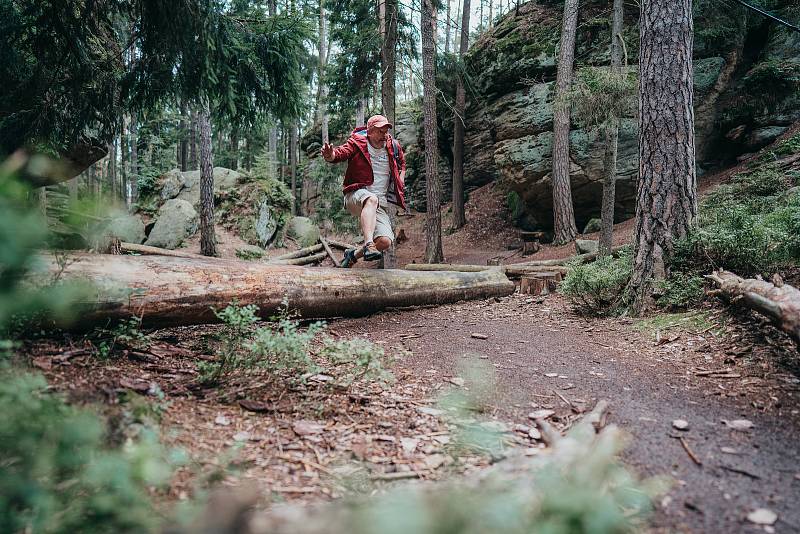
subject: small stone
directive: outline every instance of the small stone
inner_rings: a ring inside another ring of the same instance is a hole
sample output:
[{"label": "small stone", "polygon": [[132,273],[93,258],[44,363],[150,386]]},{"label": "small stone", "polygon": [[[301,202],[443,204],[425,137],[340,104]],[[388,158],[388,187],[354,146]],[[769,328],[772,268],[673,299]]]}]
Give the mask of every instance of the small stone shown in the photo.
[{"label": "small stone", "polygon": [[778,517],[776,513],[768,509],[760,508],[748,514],[747,519],[751,522],[755,524],[762,525],[772,525],[776,522]]},{"label": "small stone", "polygon": [[680,430],[684,431],[689,429],[689,423],[686,421],[681,419],[677,419],[672,421],[672,426],[677,429]]},{"label": "small stone", "polygon": [[445,455],[439,454],[436,454],[425,457],[424,462],[426,467],[431,470],[435,470],[441,466],[445,463],[446,459]]},{"label": "small stone", "polygon": [[736,449],[729,447],[721,447],[721,451],[726,454],[734,454],[732,455],[739,454],[739,453]]},{"label": "small stone", "polygon": [[529,419],[546,419],[555,414],[554,410],[543,409],[537,410],[528,414]]},{"label": "small stone", "polygon": [[481,333],[471,333],[471,337],[473,338],[485,340],[488,339],[488,335]]},{"label": "small stone", "polygon": [[449,382],[459,387],[464,387],[465,383],[464,379],[460,377],[454,377],[449,379]]},{"label": "small stone", "polygon": [[542,436],[539,430],[535,428],[532,428],[529,432],[528,434],[529,438],[533,439],[534,440],[540,440]]},{"label": "small stone", "polygon": [[443,415],[444,412],[445,411],[429,407],[417,407],[418,412],[423,414],[435,417]]},{"label": "small stone", "polygon": [[230,421],[226,416],[222,415],[218,415],[215,419],[215,424],[222,426],[226,426],[230,425]]},{"label": "small stone", "polygon": [[543,376],[550,378],[555,378],[559,376],[558,373],[545,373],[545,375]]},{"label": "small stone", "polygon": [[731,429],[739,431],[745,431],[749,430],[754,426],[752,422],[748,420],[744,419],[738,419],[730,421],[724,420],[723,419],[723,423]]},{"label": "small stone", "polygon": [[241,442],[243,442],[249,440],[251,436],[249,432],[245,431],[243,431],[236,433],[233,437],[234,441]]},{"label": "small stone", "polygon": [[412,454],[416,449],[419,443],[419,439],[413,438],[407,438],[403,437],[405,438],[400,438],[400,443],[403,450],[406,454]]}]

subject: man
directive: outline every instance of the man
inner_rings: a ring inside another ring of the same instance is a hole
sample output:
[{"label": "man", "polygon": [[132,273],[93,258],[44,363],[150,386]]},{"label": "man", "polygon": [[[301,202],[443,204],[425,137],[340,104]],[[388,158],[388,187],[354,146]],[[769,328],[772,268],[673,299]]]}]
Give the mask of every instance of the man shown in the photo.
[{"label": "man", "polygon": [[327,162],[334,163],[348,160],[343,186],[344,203],[347,210],[358,219],[365,243],[360,248],[347,250],[342,261],[342,267],[350,267],[362,258],[366,261],[375,261],[381,258],[381,252],[389,248],[394,239],[388,208],[389,202],[405,209],[404,192],[404,181],[406,169],[404,154],[398,142],[394,140],[388,132],[393,126],[383,115],[376,115],[369,118],[367,125],[355,128],[346,143],[334,148],[328,142],[322,146],[321,155]]}]

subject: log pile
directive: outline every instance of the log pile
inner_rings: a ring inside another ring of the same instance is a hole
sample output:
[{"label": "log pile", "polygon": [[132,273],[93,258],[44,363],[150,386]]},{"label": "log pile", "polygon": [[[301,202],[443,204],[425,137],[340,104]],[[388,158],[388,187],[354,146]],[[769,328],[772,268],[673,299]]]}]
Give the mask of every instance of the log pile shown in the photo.
[{"label": "log pile", "polygon": [[[290,307],[307,319],[349,316],[365,316],[388,308],[439,305],[465,300],[505,296],[514,292],[515,286],[502,272],[495,270],[470,273],[448,272],[414,272],[393,270],[313,268],[281,264],[212,258],[83,254],[77,254],[60,275],[61,279],[89,281],[96,290],[83,302],[79,327],[136,316],[141,316],[144,324],[162,327],[219,322],[212,309],[222,309],[236,299],[241,305],[255,304],[264,318],[273,317],[287,298]],[[54,257],[44,257],[51,274],[57,273],[62,269]]]},{"label": "log pile", "polygon": [[745,279],[731,272],[720,270],[706,276],[718,286],[716,293],[729,302],[738,302],[764,315],[772,320],[774,324],[790,335],[796,342],[800,344],[800,290],[783,282],[779,275],[775,275],[771,282],[759,278],[755,279]]},{"label": "log pile", "polygon": [[274,264],[293,265],[305,265],[316,264],[323,261],[328,256],[335,266],[339,268],[340,264],[333,251],[332,248],[336,248],[343,251],[350,248],[356,248],[352,245],[334,240],[327,240],[320,235],[319,243],[270,259],[268,263]]}]

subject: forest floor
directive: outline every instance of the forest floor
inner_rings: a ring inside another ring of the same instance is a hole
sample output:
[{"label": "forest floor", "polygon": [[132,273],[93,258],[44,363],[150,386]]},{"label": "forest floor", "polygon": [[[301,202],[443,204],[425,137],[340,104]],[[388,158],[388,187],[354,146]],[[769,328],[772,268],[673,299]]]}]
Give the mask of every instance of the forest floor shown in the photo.
[{"label": "forest floor", "polygon": [[[582,318],[561,295],[534,297],[517,293],[508,297],[428,308],[387,311],[366,318],[331,320],[326,331],[336,339],[364,338],[380,346],[392,357],[393,382],[368,382],[340,389],[324,371],[300,381],[263,373],[220,389],[197,388],[198,363],[213,357],[213,341],[222,327],[210,325],[149,331],[149,346],[138,351],[120,347],[111,358],[101,359],[87,338],[43,339],[26,343],[26,354],[56,388],[75,401],[96,404],[113,418],[121,441],[132,423],[155,421],[166,444],[186,450],[191,461],[177,472],[166,496],[183,501],[212,480],[227,486],[253,485],[268,496],[266,503],[288,501],[314,502],[373,490],[408,479],[437,480],[484,468],[495,460],[487,454],[463,451],[456,446],[458,426],[439,402],[445,393],[483,391],[479,418],[488,429],[503,432],[505,445],[534,451],[543,446],[528,415],[535,410],[554,410],[550,421],[564,430],[602,398],[610,403],[610,420],[631,435],[623,460],[640,476],[668,476],[672,488],[657,500],[652,532],[754,532],[771,529],[750,524],[745,516],[759,507],[777,512],[776,532],[800,532],[800,365],[795,344],[760,318],[709,301],[700,310],[641,318]],[[484,264],[491,258],[502,258],[503,263],[573,255],[572,247],[547,247],[524,259],[508,247],[517,237],[505,218],[503,199],[489,184],[467,204],[468,226],[443,238],[448,262]],[[423,261],[423,214],[400,219],[408,240],[398,246],[398,265]],[[616,227],[615,243],[629,242],[634,226],[630,220]],[[674,420],[686,420],[689,429],[677,430]],[[237,242],[221,248],[232,255]]]}]

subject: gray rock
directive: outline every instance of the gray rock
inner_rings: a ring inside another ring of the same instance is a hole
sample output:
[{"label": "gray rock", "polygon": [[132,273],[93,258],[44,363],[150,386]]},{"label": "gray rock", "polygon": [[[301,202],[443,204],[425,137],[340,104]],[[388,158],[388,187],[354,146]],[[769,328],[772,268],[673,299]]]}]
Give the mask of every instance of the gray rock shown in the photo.
[{"label": "gray rock", "polygon": [[301,247],[305,247],[313,245],[319,240],[320,234],[319,228],[309,218],[305,217],[295,216],[290,219],[286,225],[286,236],[295,240]]},{"label": "gray rock", "polygon": [[275,236],[277,229],[277,221],[273,215],[272,211],[266,198],[262,198],[260,202],[255,224],[255,232],[260,246],[265,247],[272,241]]},{"label": "gray rock", "polygon": [[162,182],[161,197],[162,200],[167,200],[176,198],[185,184],[185,180],[181,172],[177,169],[173,169],[160,178]]},{"label": "gray rock", "polygon": [[180,199],[169,199],[159,210],[155,224],[145,244],[151,246],[169,249],[174,249],[180,246],[184,240],[194,235],[198,228],[199,220],[198,214],[188,201]]},{"label": "gray rock", "polygon": [[[190,202],[193,206],[198,206],[200,197],[200,170],[180,173],[183,180],[183,186],[177,196],[177,198]],[[213,170],[215,195],[221,192],[233,190],[238,184],[243,175],[236,171],[216,166]]]},{"label": "gray rock", "polygon": [[141,218],[137,215],[119,214],[110,221],[102,233],[106,236],[115,237],[124,242],[140,244],[146,239],[145,226]]},{"label": "gray rock", "polygon": [[583,231],[583,234],[587,234],[596,232],[600,231],[602,222],[600,218],[591,218],[587,223]]},{"label": "gray rock", "polygon": [[599,245],[597,240],[587,240],[575,239],[575,246],[577,254],[595,253],[599,250]]},{"label": "gray rock", "polygon": [[788,129],[788,126],[769,126],[767,127],[758,128],[752,131],[748,137],[746,145],[751,149],[757,149],[767,145],[776,139]]},{"label": "gray rock", "polygon": [[236,249],[235,253],[238,258],[245,260],[250,260],[261,259],[266,253],[263,249],[257,246],[253,245],[242,245]]}]

